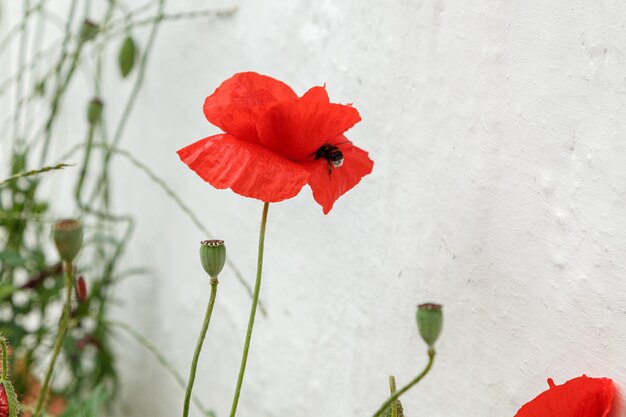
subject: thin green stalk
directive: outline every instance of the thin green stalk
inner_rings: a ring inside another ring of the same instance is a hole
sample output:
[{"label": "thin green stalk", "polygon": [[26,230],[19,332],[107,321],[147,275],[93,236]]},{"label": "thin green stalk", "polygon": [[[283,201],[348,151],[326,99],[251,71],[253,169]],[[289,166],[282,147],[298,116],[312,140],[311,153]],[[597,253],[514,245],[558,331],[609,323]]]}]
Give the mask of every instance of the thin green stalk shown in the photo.
[{"label": "thin green stalk", "polygon": [[[92,147],[105,149],[107,152],[125,157],[134,166],[143,172],[169,196],[199,229],[203,231],[204,235],[210,238],[213,235],[193,212],[190,207],[186,205],[181,197],[161,178],[144,163],[135,158],[130,152],[116,147],[113,147],[107,143],[98,142],[91,145]],[[250,284],[246,281],[241,272],[234,262],[229,257],[225,263],[233,272],[240,283],[252,299],[253,296],[253,290]],[[59,158],[60,161],[70,159],[77,151],[89,145],[86,143],[82,143],[75,146]],[[259,300],[258,309],[264,317],[268,315],[262,300]],[[90,202],[87,206],[91,206]]]},{"label": "thin green stalk", "polygon": [[400,396],[410,389],[416,384],[422,380],[431,369],[434,361],[435,353],[434,349],[429,349],[428,353],[429,359],[427,365],[424,370],[411,381],[401,389],[390,396],[373,415],[372,417],[380,417],[391,404],[395,402]]},{"label": "thin green stalk", "polygon": [[72,56],[70,64],[64,79],[56,90],[52,100],[50,113],[44,127],[44,143],[41,158],[41,163],[44,163],[48,152],[48,149],[52,135],[54,123],[56,120],[62,99],[71,80],[76,70],[79,66],[79,62],[84,42],[80,39]]},{"label": "thin green stalk", "polygon": [[[20,126],[22,111],[21,112],[22,102],[22,89],[24,72],[19,72],[16,82],[15,93],[15,110],[13,123],[14,123],[13,131],[14,145],[15,147],[13,153],[19,152],[21,151],[20,147],[23,143],[23,139],[20,135]],[[26,58],[26,46],[28,42],[27,39],[29,34],[28,25],[27,25],[31,9],[30,0],[25,0],[23,7],[23,24],[20,36],[19,49],[18,67],[22,66]]]},{"label": "thin green stalk", "polygon": [[[170,373],[183,390],[186,388],[186,382],[176,369],[161,352],[161,349],[156,346],[149,340],[133,328],[127,324],[119,321],[106,320],[106,323],[120,328],[126,331],[131,336],[141,345],[154,355],[156,359],[163,368]],[[192,395],[192,399],[200,412],[205,416],[211,416],[215,417],[215,413],[211,410],[207,409],[196,395]]]},{"label": "thin green stalk", "polygon": [[38,396],[33,416],[38,417],[41,415],[42,409],[56,362],[69,327],[69,322],[71,307],[71,299],[73,284],[73,275],[74,269],[71,263],[64,262],[63,267],[65,274],[65,303],[61,319],[59,325],[59,329],[56,338],[50,363]]},{"label": "thin green stalk", "polygon": [[[28,20],[22,19],[19,23],[14,26],[10,28],[5,32],[6,34],[2,40],[0,40],[0,56],[7,50],[13,38],[21,34],[24,29]],[[32,7],[27,11],[27,15],[37,11],[41,11],[43,4],[43,0],[40,3]]]},{"label": "thin green stalk", "polygon": [[84,183],[86,176],[91,154],[92,149],[95,126],[94,124],[90,123],[88,131],[85,149],[83,160],[77,183],[74,194],[75,194],[75,199],[79,207],[83,208],[84,206],[81,200],[81,195]]},{"label": "thin green stalk", "polygon": [[62,169],[73,165],[69,164],[61,163],[56,165],[43,167],[35,170],[31,170],[26,172],[21,172],[10,176],[5,179],[0,181],[0,188],[17,179],[41,174],[49,171]]},{"label": "thin green stalk", "polygon": [[269,202],[264,202],[263,211],[259,236],[256,279],[247,330],[238,378],[231,409],[230,417],[234,417],[236,413],[247,362],[251,339],[255,318],[259,297],[262,273],[265,234]]},{"label": "thin green stalk", "polygon": [[212,312],[216,297],[218,282],[217,278],[211,278],[211,292],[205,315],[203,326],[197,342],[192,361],[185,396],[183,410],[183,417],[187,417],[189,412],[189,407],[199,358],[209,325]]},{"label": "thin green stalk", "polygon": [[[148,60],[155,42],[157,33],[164,14],[166,0],[159,0],[158,4],[157,13],[149,34],[147,43],[138,65],[136,80],[116,128],[111,142],[113,147],[116,147],[121,139],[129,117],[131,113],[143,83],[147,66]],[[112,153],[109,151],[105,151],[103,157],[101,174],[91,197],[88,204],[89,206],[100,192],[104,195],[105,203],[107,203],[109,170]]]},{"label": "thin green stalk", "polygon": [[106,34],[107,37],[116,37],[126,32],[129,27],[136,28],[151,24],[158,20],[161,21],[171,21],[197,19],[199,18],[210,17],[225,18],[234,15],[238,10],[238,6],[234,6],[229,8],[219,9],[197,10],[196,11],[166,14],[160,17],[152,17],[131,21],[132,15],[128,14],[123,18],[118,19],[118,21],[114,21]]}]

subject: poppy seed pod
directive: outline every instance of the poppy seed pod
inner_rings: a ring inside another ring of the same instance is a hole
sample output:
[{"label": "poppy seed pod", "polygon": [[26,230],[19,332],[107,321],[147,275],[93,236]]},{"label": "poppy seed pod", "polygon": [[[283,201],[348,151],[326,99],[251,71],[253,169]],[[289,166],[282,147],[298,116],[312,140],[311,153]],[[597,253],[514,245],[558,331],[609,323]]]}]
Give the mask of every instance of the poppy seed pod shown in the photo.
[{"label": "poppy seed pod", "polygon": [[422,338],[431,349],[441,333],[443,321],[442,306],[443,305],[431,303],[429,303],[418,305],[416,317],[419,332]]},{"label": "poppy seed pod", "polygon": [[88,105],[87,112],[87,118],[90,125],[95,125],[99,123],[101,119],[103,107],[103,103],[98,97],[91,99]]},{"label": "poppy seed pod", "polygon": [[81,42],[85,42],[89,41],[95,37],[98,32],[99,28],[97,24],[87,19],[85,19],[82,24],[80,31],[80,38]]},{"label": "poppy seed pod", "polygon": [[216,279],[223,268],[226,260],[226,249],[223,240],[205,240],[201,242],[200,251],[200,257],[203,268],[212,279]]},{"label": "poppy seed pod", "polygon": [[61,258],[64,262],[71,263],[79,252],[82,246],[83,232],[81,223],[79,220],[71,219],[64,219],[53,224],[52,229],[52,237],[58,252]]}]

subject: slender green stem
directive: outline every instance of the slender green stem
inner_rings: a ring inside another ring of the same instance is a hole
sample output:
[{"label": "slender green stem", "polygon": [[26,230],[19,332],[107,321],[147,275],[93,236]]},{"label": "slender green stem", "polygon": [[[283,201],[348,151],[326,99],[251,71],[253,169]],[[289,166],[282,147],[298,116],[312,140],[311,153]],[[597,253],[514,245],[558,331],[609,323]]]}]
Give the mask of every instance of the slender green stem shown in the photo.
[{"label": "slender green stem", "polygon": [[[127,324],[119,321],[111,320],[106,320],[105,322],[110,325],[118,327],[126,332],[142,346],[152,353],[161,366],[172,376],[183,390],[186,388],[186,382],[177,370],[161,351],[161,349],[133,328]],[[215,417],[215,413],[211,410],[207,409],[196,395],[192,395],[192,399],[200,412],[205,416],[210,416]]]},{"label": "slender green stem", "polygon": [[265,234],[269,204],[266,202],[264,204],[260,230],[258,248],[257,269],[256,278],[252,302],[245,341],[238,378],[231,409],[230,417],[234,417],[236,413],[247,362],[248,355],[258,302],[262,275],[262,271]]},{"label": "slender green stem", "polygon": [[216,297],[218,282],[217,278],[211,278],[211,292],[209,301],[205,315],[204,321],[201,332],[199,336],[193,357],[186,390],[183,411],[183,417],[187,417],[189,412],[189,408],[193,386],[194,382],[199,358],[209,325],[212,312]]},{"label": "slender green stem", "polygon": [[401,389],[390,396],[373,415],[372,417],[377,417],[381,416],[388,407],[393,403],[403,394],[410,389],[416,384],[422,380],[431,369],[434,361],[435,353],[434,349],[430,348],[428,352],[429,359],[427,365],[424,370],[411,381]]},{"label": "slender green stem", "polygon": [[[13,137],[14,137],[14,145],[18,147],[17,151],[22,151],[19,148],[24,139],[20,135],[20,129],[22,110],[21,111],[22,101],[23,80],[24,72],[19,72],[17,77],[15,91],[15,105]],[[23,25],[20,35],[18,67],[23,66],[26,56],[26,46],[28,42],[27,39],[29,34],[28,23],[31,10],[30,0],[26,0],[24,3]]]},{"label": "slender green stem", "polygon": [[[148,60],[155,42],[157,33],[165,11],[166,0],[159,0],[157,12],[154,22],[149,33],[147,43],[142,56],[138,64],[136,80],[116,128],[111,143],[113,148],[117,147],[121,139],[127,123],[143,83],[147,67]],[[108,182],[110,161],[112,157],[112,151],[106,150],[103,155],[102,168],[101,173],[88,204],[86,205],[91,205],[91,202],[96,198],[98,194],[102,193],[106,204],[108,199]]]},{"label": "slender green stem", "polygon": [[70,164],[61,163],[56,165],[43,167],[38,169],[25,172],[22,172],[12,175],[6,179],[0,180],[0,188],[17,179],[41,174],[49,171],[62,169],[68,167],[73,166]]},{"label": "slender green stem", "polygon": [[63,266],[65,273],[65,303],[61,319],[59,325],[59,329],[56,338],[51,359],[43,383],[39,392],[35,409],[32,416],[37,417],[41,415],[42,409],[54,369],[56,361],[58,357],[65,337],[69,326],[69,322],[71,307],[71,299],[73,284],[73,265],[70,263],[64,262]]},{"label": "slender green stem", "polygon": [[2,366],[1,381],[5,381],[7,377],[7,345],[6,341],[4,337],[0,337],[0,341],[2,352]]},{"label": "slender green stem", "polygon": [[93,146],[93,141],[95,129],[95,125],[90,123],[88,131],[83,161],[77,182],[75,189],[75,199],[77,203],[80,208],[84,208],[85,206],[82,202],[81,195],[89,164],[91,153]]},{"label": "slender green stem", "polygon": [[[113,154],[119,155],[125,158],[134,166],[144,173],[167,194],[202,232],[206,237],[211,238],[212,234],[201,221],[198,216],[194,214],[190,207],[186,205],[181,197],[160,177],[150,168],[147,165],[136,158],[128,151],[112,146],[105,142],[97,142],[90,145],[94,148],[104,149]],[[253,288],[246,280],[241,272],[231,258],[226,258],[226,265],[232,270],[240,284],[243,286],[250,298],[253,298]],[[73,147],[59,158],[59,161],[69,160],[76,152],[89,145],[86,143],[82,143]],[[268,316],[263,301],[259,299],[258,306],[261,315]],[[91,202],[82,206],[90,206]]]},{"label": "slender green stem", "polygon": [[41,158],[41,165],[45,162],[53,130],[54,123],[55,123],[62,99],[70,83],[75,72],[79,65],[81,54],[84,44],[83,40],[79,40],[78,44],[71,58],[70,66],[67,71],[65,78],[61,81],[56,90],[51,103],[50,113],[46,122],[44,130],[44,143]]}]

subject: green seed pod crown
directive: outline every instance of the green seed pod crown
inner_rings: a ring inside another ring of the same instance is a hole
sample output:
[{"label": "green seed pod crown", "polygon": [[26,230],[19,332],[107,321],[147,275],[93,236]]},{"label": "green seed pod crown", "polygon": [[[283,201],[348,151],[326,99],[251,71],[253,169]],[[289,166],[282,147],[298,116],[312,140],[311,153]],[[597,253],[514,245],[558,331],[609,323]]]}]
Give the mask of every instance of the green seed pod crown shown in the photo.
[{"label": "green seed pod crown", "polygon": [[79,220],[71,219],[65,219],[54,223],[52,227],[52,237],[60,257],[65,262],[71,263],[79,252],[82,246],[83,234],[82,224]]},{"label": "green seed pod crown", "polygon": [[432,349],[442,330],[443,320],[442,306],[438,304],[430,303],[418,305],[416,317],[418,328],[420,334],[422,338],[427,344]]},{"label": "green seed pod crown", "polygon": [[205,240],[201,242],[200,251],[200,257],[203,268],[211,278],[216,278],[222,270],[225,264],[226,258],[226,249],[223,240]]}]

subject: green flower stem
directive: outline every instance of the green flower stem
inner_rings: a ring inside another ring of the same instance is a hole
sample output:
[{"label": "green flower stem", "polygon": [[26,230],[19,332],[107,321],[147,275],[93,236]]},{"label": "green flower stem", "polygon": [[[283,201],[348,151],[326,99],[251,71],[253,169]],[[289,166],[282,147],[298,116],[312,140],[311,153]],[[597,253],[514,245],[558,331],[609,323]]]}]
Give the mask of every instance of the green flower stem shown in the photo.
[{"label": "green flower stem", "polygon": [[[183,390],[186,388],[186,382],[184,379],[173,365],[161,351],[161,349],[129,325],[123,322],[112,320],[105,320],[105,323],[109,325],[118,327],[126,332],[137,342],[151,353],[159,363],[176,381]],[[205,416],[215,417],[215,413],[211,410],[205,408],[200,400],[196,395],[192,395],[192,399],[200,412]]]},{"label": "green flower stem", "polygon": [[2,352],[2,370],[1,377],[0,381],[6,381],[7,377],[7,345],[6,341],[4,337],[0,337],[0,341]]},{"label": "green flower stem", "polygon": [[257,271],[252,303],[242,357],[240,367],[238,378],[231,409],[230,417],[234,417],[236,413],[247,362],[248,355],[255,318],[259,297],[262,274],[262,272],[265,234],[269,204],[266,202],[263,207],[263,211],[260,230],[258,248]]},{"label": "green flower stem", "polygon": [[71,263],[64,262],[63,267],[65,274],[65,297],[66,295],[65,303],[61,319],[59,325],[59,329],[56,338],[51,359],[43,383],[39,392],[35,409],[33,413],[33,417],[40,417],[46,395],[54,369],[56,361],[59,355],[64,339],[69,327],[69,322],[71,307],[71,299],[74,277],[74,269]]},{"label": "green flower stem", "polygon": [[197,368],[198,361],[202,348],[203,343],[208,329],[212,312],[216,297],[218,282],[217,278],[211,278],[211,292],[209,301],[205,315],[203,326],[199,337],[197,343],[193,357],[186,389],[183,411],[183,417],[187,417],[189,412],[189,408],[193,386]]},{"label": "green flower stem", "polygon": [[49,171],[62,169],[64,168],[73,166],[74,165],[64,163],[60,163],[52,166],[48,166],[40,168],[35,170],[31,170],[26,172],[22,172],[14,174],[0,181],[0,188],[1,188],[7,185],[11,182],[19,178],[28,177],[41,174]]},{"label": "green flower stem", "polygon": [[395,402],[400,396],[410,389],[416,384],[422,380],[431,369],[434,361],[435,353],[434,349],[430,348],[428,352],[429,359],[427,365],[423,371],[411,381],[401,389],[390,396],[373,415],[372,417],[380,417],[391,404]]}]

